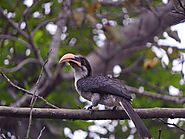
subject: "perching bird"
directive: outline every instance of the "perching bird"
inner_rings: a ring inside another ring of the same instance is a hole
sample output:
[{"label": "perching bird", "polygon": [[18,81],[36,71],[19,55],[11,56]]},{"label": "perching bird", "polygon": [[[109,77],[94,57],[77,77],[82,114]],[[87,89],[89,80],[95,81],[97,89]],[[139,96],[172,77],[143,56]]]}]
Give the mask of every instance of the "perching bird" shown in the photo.
[{"label": "perching bird", "polygon": [[65,54],[60,60],[59,63],[61,64],[67,62],[73,67],[74,71],[75,83],[75,87],[78,93],[84,98],[92,102],[92,105],[88,108],[91,108],[98,105],[98,104],[102,104],[111,107],[120,106],[125,110],[127,114],[133,122],[139,133],[141,138],[146,139],[151,139],[152,137],[144,123],[132,107],[130,102],[132,98],[129,94],[129,93],[125,87],[119,80],[111,78],[107,76],[98,75],[94,76],[93,77],[91,67],[88,61],[84,57],[75,55],[70,53],[67,53],[69,54]]}]

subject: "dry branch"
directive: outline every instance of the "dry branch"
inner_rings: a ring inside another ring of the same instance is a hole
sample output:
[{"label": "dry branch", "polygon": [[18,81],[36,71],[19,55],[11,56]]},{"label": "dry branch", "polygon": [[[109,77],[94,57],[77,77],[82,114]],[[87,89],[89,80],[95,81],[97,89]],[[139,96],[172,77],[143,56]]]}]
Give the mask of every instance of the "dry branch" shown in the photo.
[{"label": "dry branch", "polygon": [[138,91],[140,90],[136,88],[131,86],[126,86],[128,91],[131,93],[133,93],[137,95],[138,96],[143,96],[153,99],[161,100],[163,101],[170,102],[178,104],[184,104],[185,102],[185,98],[183,97],[179,97],[167,95],[163,95],[161,94],[148,91],[142,91],[144,92]]},{"label": "dry branch", "polygon": [[107,0],[103,0],[99,2],[104,6],[112,6],[119,7],[123,7],[124,1],[124,0],[117,1]]},{"label": "dry branch", "polygon": [[28,38],[28,37],[27,33],[20,29],[16,23],[11,19],[7,17],[4,13],[2,8],[0,6],[0,14],[1,18],[4,18],[7,22],[8,23],[13,27],[11,28],[13,28],[27,40]]},{"label": "dry branch", "polygon": [[[62,33],[63,27],[66,26],[68,19],[71,13],[70,7],[71,3],[71,0],[65,0],[63,4],[62,10],[60,13],[58,18],[61,19],[56,23],[57,27],[58,27],[56,32],[54,36],[50,46],[50,50],[52,50],[52,51],[49,58],[47,63],[45,67],[46,71],[47,71],[47,75],[44,74],[43,77],[40,82],[38,86],[38,91],[37,91],[39,96],[46,97],[51,91],[52,90],[60,83],[61,79],[58,74],[58,76],[51,77],[50,71],[53,66],[57,61],[57,56],[59,49],[61,41],[60,37]],[[30,104],[31,98],[30,96],[26,95],[25,95],[15,103],[14,102],[13,106],[26,106]],[[49,74],[49,78],[48,76]]]},{"label": "dry branch", "polygon": [[0,34],[0,39],[6,39],[10,40],[21,43],[23,45],[31,49],[30,43],[29,45],[27,42],[20,38],[18,38],[14,36],[10,35]]},{"label": "dry branch", "polygon": [[[109,48],[110,52],[106,51],[106,48],[102,48],[98,50],[99,55],[108,59],[109,59],[109,63],[107,69],[112,71],[113,66],[116,64],[122,63],[124,59],[135,53],[135,52],[145,48],[145,43],[147,42],[158,33],[163,31],[166,28],[170,26],[179,23],[185,18],[181,15],[172,13],[170,12],[174,9],[173,8],[172,2],[168,4],[157,9],[157,15],[155,15],[151,12],[146,13],[140,16],[140,18],[135,22],[125,27],[124,26],[123,32],[126,41],[121,44],[121,46],[114,46]],[[56,33],[53,37],[53,40],[50,46],[50,49],[52,49],[52,53],[50,59],[48,59],[48,62],[46,66],[46,69],[50,69],[55,62],[56,62],[58,50],[60,45],[60,34],[62,33],[62,29],[66,24],[70,15],[70,11],[69,7],[70,3],[70,0],[66,2],[66,6],[63,7],[63,10],[59,16],[62,20],[57,21],[58,28]],[[105,68],[106,70],[104,62],[102,58],[97,56],[96,52],[92,52],[88,57],[92,67],[95,74],[102,73],[102,72]],[[58,79],[52,79],[44,80],[44,86],[40,89],[38,90],[38,94],[43,97],[47,96],[57,85],[61,80],[61,78],[56,78]],[[28,105],[31,98],[31,97],[25,95],[18,101],[13,105],[16,106],[26,106]],[[139,28],[141,18],[143,21],[143,26]],[[117,48],[120,49],[124,48],[124,50],[118,51],[117,52]],[[116,56],[110,59],[110,57],[114,55]],[[137,40],[138,38],[138,41],[134,42],[135,38]],[[61,14],[65,12],[65,15]],[[139,35],[140,33],[139,38],[138,37],[138,33]]]},{"label": "dry branch", "polygon": [[33,63],[42,65],[42,63],[38,60],[33,58],[29,58],[27,59],[26,59],[22,61],[16,66],[12,68],[0,68],[1,71],[5,73],[9,73],[16,72],[21,69],[27,64]]},{"label": "dry branch", "polygon": [[[124,111],[125,110],[95,110],[91,111],[82,109],[81,110],[67,109],[58,109],[40,108],[33,108],[33,112],[32,114],[33,118],[39,118],[56,119],[60,119],[79,120],[104,120],[108,119],[112,120],[121,119],[128,119],[128,117]],[[135,110],[139,115],[142,119],[162,118],[185,118],[185,108],[148,108],[144,109],[135,109]],[[0,106],[0,116],[7,117],[25,118],[29,118],[30,114],[30,109],[32,108],[17,108],[4,106]]]},{"label": "dry branch", "polygon": [[[5,78],[10,84],[11,85],[17,89],[22,91],[28,95],[31,96],[33,96],[33,93],[25,89],[20,87],[15,84],[2,72],[0,72],[1,76]],[[58,108],[58,107],[52,104],[45,99],[43,97],[36,94],[34,94],[35,97],[41,99],[42,100],[48,105],[54,108]]]}]

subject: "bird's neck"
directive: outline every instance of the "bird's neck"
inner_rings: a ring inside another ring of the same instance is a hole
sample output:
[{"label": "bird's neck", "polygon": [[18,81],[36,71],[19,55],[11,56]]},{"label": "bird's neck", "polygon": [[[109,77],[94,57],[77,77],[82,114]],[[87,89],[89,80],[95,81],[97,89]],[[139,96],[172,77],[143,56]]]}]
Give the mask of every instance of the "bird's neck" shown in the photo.
[{"label": "bird's neck", "polygon": [[89,77],[87,76],[91,76],[89,75],[85,72],[74,71],[74,75],[75,81],[76,82],[81,79],[84,78]]},{"label": "bird's neck", "polygon": [[83,72],[74,71],[75,85],[75,87],[78,93],[81,95],[81,91],[78,90],[77,83],[78,80],[85,78],[91,75],[86,74]]}]

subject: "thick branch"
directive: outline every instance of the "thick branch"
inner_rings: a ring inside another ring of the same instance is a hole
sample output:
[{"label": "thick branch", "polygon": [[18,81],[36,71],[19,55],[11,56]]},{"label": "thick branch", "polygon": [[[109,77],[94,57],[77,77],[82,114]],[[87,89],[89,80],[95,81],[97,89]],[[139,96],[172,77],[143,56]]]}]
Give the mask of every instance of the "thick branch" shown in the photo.
[{"label": "thick branch", "polygon": [[[102,71],[106,68],[111,72],[114,65],[122,63],[124,59],[128,58],[133,54],[144,47],[146,43],[151,41],[155,35],[162,32],[168,27],[175,24],[179,23],[184,20],[184,16],[182,15],[177,14],[173,13],[172,12],[174,8],[172,2],[169,2],[167,5],[159,7],[154,11],[150,11],[146,12],[139,17],[138,20],[136,20],[132,23],[127,26],[126,26],[121,30],[123,34],[124,37],[122,42],[119,47],[117,44],[111,46],[108,50],[106,49],[108,48],[104,47],[98,50],[98,53],[101,57],[98,57],[96,53],[94,52],[90,54],[87,58],[88,58],[93,68],[94,73],[102,73]],[[102,57],[106,59],[109,61],[109,65],[110,66],[106,67],[106,64],[101,64],[104,63],[104,59],[102,59]],[[128,48],[128,50],[126,49],[124,48]],[[183,0],[184,3],[185,0]]]},{"label": "thick branch", "polygon": [[104,0],[99,2],[104,6],[109,6],[122,7],[124,4],[124,0],[115,1],[109,0]]},{"label": "thick branch", "polygon": [[[58,76],[52,76],[51,78],[50,70],[52,66],[53,68],[53,64],[57,62],[57,56],[59,49],[61,41],[60,36],[61,36],[63,27],[66,26],[67,20],[68,22],[68,18],[70,15],[70,10],[71,0],[65,0],[63,4],[63,8],[60,14],[59,15],[60,20],[57,23],[57,27],[58,27],[56,32],[51,43],[50,47],[51,53],[47,63],[45,67],[46,70],[48,74],[47,76],[43,75],[43,77],[40,82],[38,86],[38,95],[44,97],[48,95],[55,87],[59,82],[60,77]],[[31,97],[27,95],[24,95],[22,98],[12,105],[15,106],[27,106],[29,103],[31,99]],[[49,78],[48,76],[49,74]]]},{"label": "thick branch", "polygon": [[[102,120],[109,119],[113,120],[118,119],[128,119],[128,117],[124,111],[122,110],[95,110],[91,111],[82,109],[82,110],[62,109],[57,109],[39,108],[33,108],[33,114],[32,112],[33,118],[39,118],[56,119],[60,119],[79,120]],[[144,119],[161,118],[185,118],[185,108],[149,108],[147,109],[135,109],[135,110],[139,115],[140,117]],[[0,116],[10,117],[25,118],[29,118],[30,112],[30,108],[17,108],[4,106],[0,106]]]},{"label": "thick branch", "polygon": [[62,12],[60,13],[58,18],[60,19],[62,20],[60,20],[56,23],[57,27],[58,27],[56,32],[54,36],[53,35],[53,39],[50,46],[50,50],[52,50],[52,52],[48,60],[48,63],[46,64],[46,68],[49,68],[50,69],[53,65],[54,64],[57,62],[57,56],[59,49],[61,41],[61,34],[63,33],[63,29],[66,25],[67,27],[68,18],[70,17],[71,13],[70,6],[71,8],[71,0],[66,0],[65,2],[64,0]]}]

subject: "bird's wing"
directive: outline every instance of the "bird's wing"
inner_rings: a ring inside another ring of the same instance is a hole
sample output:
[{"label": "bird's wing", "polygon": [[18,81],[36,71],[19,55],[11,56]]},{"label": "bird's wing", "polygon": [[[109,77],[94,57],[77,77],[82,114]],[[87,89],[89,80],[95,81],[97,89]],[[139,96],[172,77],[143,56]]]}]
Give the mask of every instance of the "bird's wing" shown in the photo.
[{"label": "bird's wing", "polygon": [[97,76],[92,76],[84,78],[81,79],[77,81],[77,86],[80,91],[85,92],[90,92],[102,94],[108,94],[122,97],[130,101],[132,98],[128,93],[127,89],[125,87],[121,82],[120,80],[113,79],[106,76],[102,76],[101,75]]}]

